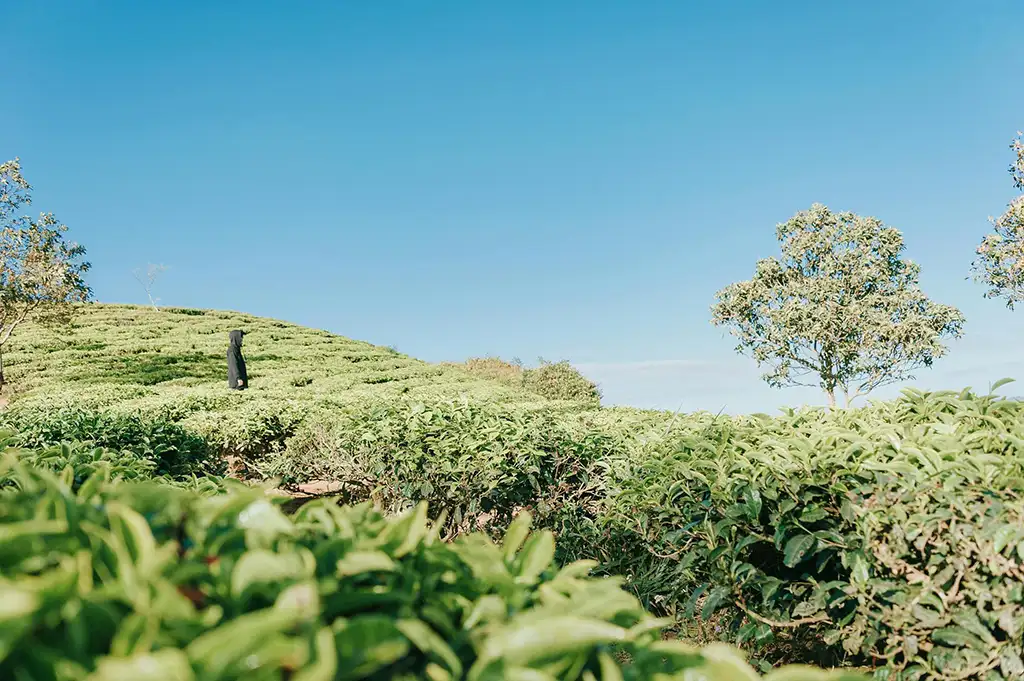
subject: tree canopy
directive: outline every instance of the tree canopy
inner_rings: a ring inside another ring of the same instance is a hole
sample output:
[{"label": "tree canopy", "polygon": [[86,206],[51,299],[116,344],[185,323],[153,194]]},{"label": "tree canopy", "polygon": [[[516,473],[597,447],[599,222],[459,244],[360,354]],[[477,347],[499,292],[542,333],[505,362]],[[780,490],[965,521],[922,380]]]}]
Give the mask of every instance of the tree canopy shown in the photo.
[{"label": "tree canopy", "polygon": [[[972,266],[975,280],[988,286],[985,297],[992,298],[1003,298],[1009,308],[1013,309],[1016,304],[1024,300],[1024,193],[1009,201],[1007,210],[1000,216],[992,221],[994,230],[984,237],[976,250],[976,258]],[[1011,144],[1016,159],[1009,169],[1015,188],[1024,192],[1024,135],[1018,131],[1018,135]]]},{"label": "tree canopy", "polygon": [[850,212],[833,212],[819,203],[776,226],[782,255],[758,261],[753,279],[732,284],[718,292],[712,310],[712,324],[729,328],[738,341],[737,352],[750,355],[767,370],[762,377],[772,386],[818,385],[834,406],[838,390],[844,393],[846,404],[882,385],[912,378],[914,370],[929,365],[948,351],[942,339],[961,336],[964,317],[957,308],[930,301],[918,287],[920,266],[901,257],[905,247],[901,232],[872,217],[862,217]]},{"label": "tree canopy", "polygon": [[64,235],[68,228],[49,213],[42,213],[36,218],[18,214],[23,207],[31,204],[31,186],[23,176],[19,158],[0,164],[0,387],[3,383],[2,351],[19,325],[30,318],[42,323],[60,323],[68,320],[73,303],[87,301],[92,294],[83,277],[91,266],[81,260],[86,250],[78,244],[65,242]]}]

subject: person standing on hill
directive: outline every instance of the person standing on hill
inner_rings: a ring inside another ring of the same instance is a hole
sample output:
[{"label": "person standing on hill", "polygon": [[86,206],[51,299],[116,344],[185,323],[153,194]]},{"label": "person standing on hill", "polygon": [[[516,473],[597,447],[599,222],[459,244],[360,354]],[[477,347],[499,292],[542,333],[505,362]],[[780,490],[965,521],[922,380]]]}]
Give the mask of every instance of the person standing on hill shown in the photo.
[{"label": "person standing on hill", "polygon": [[243,357],[241,348],[244,335],[244,332],[240,330],[234,330],[229,333],[229,347],[227,351],[228,375],[228,388],[234,390],[245,390],[248,386],[248,379],[245,361]]}]

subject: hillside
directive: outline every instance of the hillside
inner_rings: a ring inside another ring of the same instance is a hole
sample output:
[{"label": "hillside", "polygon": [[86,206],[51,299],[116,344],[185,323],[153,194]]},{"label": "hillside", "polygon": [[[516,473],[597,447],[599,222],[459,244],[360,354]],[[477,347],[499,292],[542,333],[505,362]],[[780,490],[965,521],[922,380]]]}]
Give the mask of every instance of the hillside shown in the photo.
[{"label": "hillside", "polygon": [[[238,313],[179,309],[156,310],[132,306],[95,304],[82,307],[69,333],[30,326],[21,327],[5,357],[13,410],[70,408],[92,411],[99,410],[164,417],[220,443],[227,449],[250,447],[253,440],[267,439],[260,430],[279,430],[284,438],[297,422],[316,412],[324,413],[373,402],[465,400],[533,408],[559,406],[535,394],[472,373],[454,364],[434,365],[382,347],[291,324]],[[250,390],[239,393],[227,390],[225,354],[229,330],[239,328],[246,332],[244,350],[250,378]]]},{"label": "hillside", "polygon": [[[0,491],[21,495],[8,503],[9,566],[30,555],[20,578],[35,580],[44,556],[65,545],[71,555],[150,526],[167,546],[191,529],[196,567],[223,564],[202,580],[294,581],[299,567],[324,573],[328,607],[342,577],[358,576],[358,584],[427,585],[412,568],[455,564],[407,553],[425,534],[448,541],[424,542],[425,552],[465,546],[466,571],[444,573],[498,579],[495,593],[507,593],[529,564],[533,578],[548,565],[573,563],[622,579],[644,608],[675,619],[673,636],[704,643],[723,639],[741,645],[762,668],[785,662],[874,669],[884,660],[891,679],[1017,679],[1024,673],[1020,623],[1024,621],[1024,496],[1021,492],[1024,403],[966,391],[905,392],[899,399],[853,410],[793,409],[775,417],[660,413],[548,400],[502,383],[520,370],[495,360],[434,366],[379,347],[288,324],[230,313],[90,305],[68,333],[26,328],[9,354],[9,376],[18,390],[0,417],[0,454],[16,443],[0,466]],[[223,357],[228,331],[244,328],[252,388],[240,394],[227,390]],[[294,497],[280,502],[308,538],[315,523],[325,523],[328,544],[297,545],[292,527],[257,490],[221,476],[226,472]],[[381,527],[370,511],[404,519],[361,545],[348,543],[358,521]],[[492,538],[511,536],[524,553],[493,561],[478,549]],[[148,545],[138,535],[92,578],[107,581],[133,546]],[[225,583],[203,595],[241,594],[243,603],[275,602]],[[369,602],[376,618],[382,604],[421,602],[406,596]],[[531,520],[545,538],[526,541],[522,519]],[[564,597],[549,589],[544,597],[564,612]],[[348,563],[333,552],[344,545],[359,557]],[[84,517],[100,529],[94,538],[80,531]],[[196,500],[192,512],[180,505],[188,493]],[[49,641],[75,641],[60,630]],[[237,555],[243,544],[257,559]],[[149,479],[161,485],[131,487]]]},{"label": "hillside", "polygon": [[20,330],[6,358],[8,376],[19,397],[69,392],[92,402],[91,393],[112,386],[128,387],[125,399],[172,394],[176,397],[217,389],[230,398],[236,396],[221,390],[226,384],[225,352],[228,332],[238,327],[246,332],[244,348],[252,390],[242,397],[250,399],[271,396],[304,401],[349,401],[388,395],[439,397],[469,396],[477,400],[536,401],[538,397],[473,375],[452,364],[434,365],[406,356],[394,350],[279,321],[237,313],[182,309],[157,310],[132,306],[95,304],[82,307],[69,334],[28,326]]}]

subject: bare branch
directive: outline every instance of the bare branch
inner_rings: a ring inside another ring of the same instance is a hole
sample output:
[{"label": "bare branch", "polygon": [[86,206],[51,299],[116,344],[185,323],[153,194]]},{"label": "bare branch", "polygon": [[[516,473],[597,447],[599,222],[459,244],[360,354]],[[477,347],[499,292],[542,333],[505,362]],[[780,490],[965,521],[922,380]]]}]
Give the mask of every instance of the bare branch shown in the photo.
[{"label": "bare branch", "polygon": [[160,274],[170,269],[162,264],[157,265],[153,264],[148,264],[145,273],[139,267],[133,271],[133,275],[138,282],[142,285],[153,308],[158,309],[159,298],[154,298],[152,294],[152,290],[156,280]]}]

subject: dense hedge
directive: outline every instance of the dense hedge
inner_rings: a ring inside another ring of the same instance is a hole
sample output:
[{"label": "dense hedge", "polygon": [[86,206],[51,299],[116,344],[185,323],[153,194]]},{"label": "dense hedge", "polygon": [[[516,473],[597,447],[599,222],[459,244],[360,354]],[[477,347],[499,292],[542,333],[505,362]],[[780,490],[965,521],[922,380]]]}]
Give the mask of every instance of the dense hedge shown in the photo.
[{"label": "dense hedge", "polygon": [[[746,646],[769,662],[806,660],[818,663],[873,666],[890,679],[1015,678],[1021,668],[1024,595],[1019,537],[1024,433],[1024,403],[965,393],[907,393],[899,400],[853,411],[799,410],[777,418],[694,415],[670,423],[633,415],[629,424],[617,423],[607,413],[527,411],[464,403],[372,406],[350,413],[330,430],[300,431],[274,465],[294,480],[336,480],[349,500],[367,500],[394,512],[422,500],[449,512],[447,530],[453,534],[490,522],[502,529],[516,508],[531,508],[540,524],[557,532],[560,560],[597,559],[607,573],[622,575],[645,606],[683,621],[713,621],[721,638]],[[926,532],[932,521],[955,535]],[[925,613],[935,598],[943,606]]]},{"label": "dense hedge", "polygon": [[543,525],[552,525],[564,514],[577,515],[600,497],[591,484],[601,476],[604,463],[636,442],[632,433],[591,422],[587,412],[520,409],[462,401],[440,402],[389,401],[373,402],[336,413],[328,426],[323,419],[309,419],[289,441],[286,450],[261,468],[266,476],[279,477],[286,485],[326,479],[340,484],[337,492],[350,502],[370,501],[387,513],[398,512],[426,500],[435,514],[447,514],[446,530],[453,533],[487,524],[505,527],[519,508],[529,508]]},{"label": "dense hedge", "polygon": [[[1011,679],[1024,670],[1024,506],[1024,403],[967,393],[907,393],[897,400],[854,411],[798,410],[775,417],[670,416],[627,410],[540,409],[469,401],[373,400],[327,412],[310,412],[272,452],[250,456],[251,470],[291,485],[329,480],[347,503],[369,502],[389,516],[427,502],[441,537],[448,539],[481,529],[498,538],[523,508],[557,537],[557,561],[599,560],[603,573],[621,575],[645,608],[745,647],[761,661],[871,666],[888,679]],[[64,432],[90,437],[81,430],[31,427],[26,441],[48,443]],[[152,437],[138,458],[156,464]],[[55,423],[53,413],[24,423]],[[174,428],[151,432],[177,436]]]},{"label": "dense hedge", "polygon": [[900,400],[862,410],[835,413],[793,412],[780,419],[721,420],[616,469],[616,491],[599,523],[605,533],[593,546],[611,545],[630,558],[609,567],[627,574],[649,603],[684,617],[695,611],[724,625],[735,642],[767,644],[783,632],[796,632],[832,647],[832,659],[880,666],[880,676],[891,679],[1013,679],[1024,673],[1024,524],[1024,456],[1024,403],[957,393],[908,393]]},{"label": "dense hedge", "polygon": [[26,448],[19,446],[25,438],[9,431],[0,431],[0,450],[5,456],[0,469],[0,490],[19,486],[34,478],[27,471],[36,470],[55,474],[62,483],[75,491],[90,478],[115,482],[132,482],[151,481],[174,487],[210,494],[222,492],[232,482],[219,476],[193,474],[174,476],[159,473],[157,465],[153,461],[128,450],[114,450],[97,447],[93,443],[71,442],[39,448]]},{"label": "dense hedge", "polygon": [[461,364],[447,363],[443,366],[457,367],[474,375],[517,388],[523,388],[532,393],[551,400],[575,402],[585,405],[599,406],[602,394],[600,388],[567,361],[551,362],[542,359],[538,367],[526,368],[520,363],[505,361],[495,357],[485,358],[472,358]]},{"label": "dense hedge", "polygon": [[13,408],[0,415],[0,426],[17,433],[19,444],[29,448],[47,447],[64,443],[90,443],[96,447],[122,452],[130,451],[152,463],[155,474],[179,477],[193,475],[218,475],[224,473],[225,465],[219,451],[200,436],[165,418],[145,418],[141,416],[89,410],[78,408],[62,407],[51,410]]},{"label": "dense hedge", "polygon": [[[450,543],[441,541],[422,504],[399,517],[386,519],[366,505],[342,508],[326,501],[309,503],[289,518],[260,490],[233,485],[228,492],[200,494],[163,484],[113,481],[113,462],[95,466],[86,478],[70,460],[62,477],[32,465],[33,454],[7,450],[0,461],[0,471],[13,479],[0,490],[0,678],[73,681],[174,681],[382,679],[602,679],[704,679],[716,681],[758,678],[736,652],[716,645],[702,649],[659,638],[660,624],[613,580],[588,577],[591,562],[558,567],[551,561],[556,548],[550,532],[529,533],[530,515],[523,513],[509,526],[500,545],[477,533]],[[779,680],[853,679],[857,676],[796,667],[769,674]]]}]

